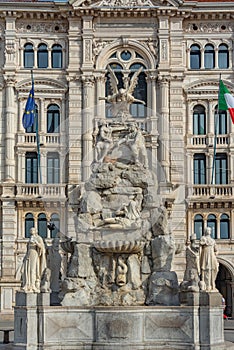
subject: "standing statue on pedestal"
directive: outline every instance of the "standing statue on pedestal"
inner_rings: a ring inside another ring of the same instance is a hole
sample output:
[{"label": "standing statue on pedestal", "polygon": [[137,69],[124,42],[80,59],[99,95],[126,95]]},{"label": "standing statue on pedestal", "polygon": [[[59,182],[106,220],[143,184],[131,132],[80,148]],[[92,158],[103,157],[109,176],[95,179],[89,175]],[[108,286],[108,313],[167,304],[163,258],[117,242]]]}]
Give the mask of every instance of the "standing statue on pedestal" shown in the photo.
[{"label": "standing statue on pedestal", "polygon": [[183,291],[187,291],[198,292],[199,290],[200,285],[200,281],[199,277],[200,273],[199,252],[199,248],[196,244],[196,235],[193,234],[190,238],[190,244],[187,246],[186,251],[186,268],[183,281],[180,286],[181,290]]},{"label": "standing statue on pedestal", "polygon": [[133,92],[136,86],[138,81],[138,77],[144,67],[140,67],[133,75],[130,81],[130,77],[124,77],[123,80],[124,84],[124,88],[118,89],[118,80],[116,76],[110,66],[108,66],[109,75],[110,79],[110,84],[112,92],[112,95],[108,95],[108,96],[104,98],[99,98],[105,100],[111,104],[112,117],[117,118],[115,117],[120,117],[120,121],[124,121],[129,118],[131,118],[131,113],[130,115],[129,108],[130,104],[136,102],[140,103],[145,104],[145,102],[137,99],[133,96]]},{"label": "standing statue on pedestal", "polygon": [[40,293],[40,285],[42,276],[44,271],[46,267],[46,263],[45,248],[43,240],[38,234],[34,227],[30,229],[30,234],[31,236],[28,243],[27,248],[27,252],[23,262],[22,273],[22,289],[26,292],[31,292]]},{"label": "standing statue on pedestal", "polygon": [[59,252],[59,241],[60,241],[59,237],[55,237],[52,242],[52,245],[48,247],[47,245],[47,264],[49,269],[51,270],[50,283],[51,290],[54,292],[59,292],[60,288],[60,274],[61,264],[62,258]]},{"label": "standing statue on pedestal", "polygon": [[216,257],[217,251],[216,243],[215,241],[211,236],[211,229],[210,227],[206,227],[203,235],[200,240],[200,261],[201,275],[202,289],[206,290],[207,291],[216,291],[215,281],[217,276],[218,270],[219,265]]}]

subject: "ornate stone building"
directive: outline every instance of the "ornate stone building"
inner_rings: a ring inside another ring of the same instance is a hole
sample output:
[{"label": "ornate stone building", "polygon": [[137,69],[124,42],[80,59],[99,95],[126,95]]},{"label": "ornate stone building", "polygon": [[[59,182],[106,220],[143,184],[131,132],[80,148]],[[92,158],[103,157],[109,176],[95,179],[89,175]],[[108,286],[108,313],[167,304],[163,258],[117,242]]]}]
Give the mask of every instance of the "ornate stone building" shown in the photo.
[{"label": "ornate stone building", "polygon": [[[108,95],[110,88],[107,70],[108,64],[115,73],[121,89],[126,78],[142,67],[134,94],[135,98],[145,101],[145,105],[136,102],[131,105],[131,112],[138,124],[144,131],[150,167],[157,173],[159,185],[158,191],[169,213],[171,229],[181,249],[194,233],[199,239],[206,225],[210,226],[219,250],[219,272],[216,285],[227,300],[227,314],[234,316],[233,294],[234,290],[234,214],[233,193],[234,171],[234,127],[227,111],[217,111],[219,83],[220,76],[230,92],[234,95],[233,60],[234,5],[232,1],[132,0],[63,0],[52,1],[38,0],[7,0],[0,3],[0,67],[0,223],[0,311],[11,312],[14,304],[14,291],[20,287],[20,271],[30,228],[34,225],[47,243],[59,232],[67,236],[76,237],[79,231],[76,213],[83,182],[88,179],[95,154],[93,140],[98,124],[111,118],[111,112],[104,97]],[[25,130],[22,125],[22,116],[31,85],[31,73],[33,69],[37,121],[40,140],[38,148],[35,125]],[[175,258],[174,269],[182,281],[185,267],[184,248]]]}]

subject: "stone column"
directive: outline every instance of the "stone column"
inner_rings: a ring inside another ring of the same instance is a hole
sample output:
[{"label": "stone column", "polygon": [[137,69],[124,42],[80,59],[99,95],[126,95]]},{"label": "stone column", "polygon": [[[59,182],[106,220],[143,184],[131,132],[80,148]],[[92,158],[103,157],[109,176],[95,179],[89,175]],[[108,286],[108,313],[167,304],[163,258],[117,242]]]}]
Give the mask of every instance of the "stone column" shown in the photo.
[{"label": "stone column", "polygon": [[188,132],[188,136],[191,135],[193,135],[193,107],[191,103],[191,100],[187,100],[187,115],[188,129],[187,134]]},{"label": "stone column", "polygon": [[202,47],[200,51],[201,53],[201,69],[204,69],[204,50]]},{"label": "stone column", "polygon": [[97,108],[96,111],[96,115],[98,119],[105,119],[105,100],[99,100],[100,97],[105,97],[105,83],[106,79],[104,73],[100,73],[95,77],[96,81],[96,104]]},{"label": "stone column", "polygon": [[38,132],[44,131],[43,132],[43,133],[47,133],[47,111],[45,107],[44,99],[40,99],[40,105],[38,109],[39,109],[38,114]]},{"label": "stone column", "polygon": [[[41,153],[40,160],[41,176],[42,184],[47,184],[47,152],[41,150],[40,155]],[[38,181],[40,184],[40,171],[38,174]],[[39,169],[38,170],[39,172]]]},{"label": "stone column", "polygon": [[218,48],[217,47],[214,49],[215,53],[215,67],[213,68],[217,69],[219,68],[218,65]]},{"label": "stone column", "polygon": [[[206,116],[207,122],[207,133],[209,137],[213,138],[213,137],[215,130],[215,125],[214,118],[215,120],[213,105],[213,100],[208,100],[208,115]],[[215,141],[209,139],[209,144],[210,142],[211,141]],[[214,143],[212,142],[211,142],[212,144]]]},{"label": "stone column", "polygon": [[208,163],[207,176],[206,183],[209,184],[215,184],[215,174],[214,172],[214,176],[212,180],[213,163],[213,151],[212,154],[206,154],[206,155],[208,158]]},{"label": "stone column", "polygon": [[189,197],[193,195],[193,177],[194,167],[193,160],[193,156],[192,152],[187,152],[187,165],[186,163],[187,169],[187,177],[188,195]]},{"label": "stone column", "polygon": [[157,164],[158,160],[157,158],[158,138],[159,134],[158,129],[158,122],[156,99],[156,73],[154,72],[148,72],[146,80],[147,80],[148,93],[147,110],[147,119],[148,117],[147,126],[147,131],[150,133],[151,137],[151,153],[149,161],[150,168],[154,171],[157,172]]},{"label": "stone column", "polygon": [[166,76],[161,76],[159,79],[161,94],[161,111],[160,120],[161,128],[160,132],[161,144],[161,161],[163,169],[165,173],[165,182],[170,182],[170,172],[169,151],[169,80]]},{"label": "stone column", "polygon": [[17,182],[19,182],[24,183],[25,181],[25,152],[23,151],[17,151],[18,167]]},{"label": "stone column", "polygon": [[82,173],[83,177],[82,180],[85,181],[88,179],[91,173],[90,167],[93,160],[93,144],[92,146],[93,138],[92,140],[93,127],[94,97],[94,80],[92,76],[86,77],[84,75],[83,79],[83,110],[82,117],[83,115],[82,132],[83,154],[83,169]]},{"label": "stone column", "polygon": [[10,77],[5,77],[6,85],[6,109],[5,122],[6,120],[5,129],[5,182],[11,182],[15,180],[15,159],[14,155],[15,137],[15,125],[16,115],[14,105],[15,105],[14,100],[14,88],[15,80]]}]

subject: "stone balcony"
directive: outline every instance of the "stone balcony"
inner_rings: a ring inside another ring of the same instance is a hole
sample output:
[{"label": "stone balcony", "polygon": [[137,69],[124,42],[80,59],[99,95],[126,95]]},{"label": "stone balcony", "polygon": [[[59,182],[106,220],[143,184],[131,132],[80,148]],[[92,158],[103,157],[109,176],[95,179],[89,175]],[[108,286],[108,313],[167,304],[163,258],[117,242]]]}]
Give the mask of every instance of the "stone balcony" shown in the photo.
[{"label": "stone balcony", "polygon": [[27,199],[44,198],[51,199],[66,198],[66,185],[64,184],[17,184],[16,187],[16,197],[24,199],[27,198]]},{"label": "stone balcony", "polygon": [[[61,142],[61,137],[59,133],[55,133],[47,134],[49,133],[43,134],[45,133],[40,133],[39,138],[40,136],[40,144],[44,146],[49,145],[59,145]],[[17,144],[20,145],[28,145],[35,144],[36,142],[36,134],[34,133],[18,133],[17,136]]]},{"label": "stone balcony", "polygon": [[[204,135],[189,135],[187,139],[188,146],[191,147],[202,147],[206,146],[211,147],[214,145],[214,135],[210,136]],[[230,136],[226,134],[221,134],[223,135],[217,135],[217,141],[216,139],[217,145],[218,146],[226,146],[230,144]]]},{"label": "stone balcony", "polygon": [[189,197],[192,198],[198,197],[199,198],[203,197],[207,199],[207,198],[211,198],[213,197],[223,199],[233,198],[234,190],[234,184],[230,184],[224,185],[225,184],[219,185],[211,185],[205,184],[203,185],[193,185],[190,189]]}]

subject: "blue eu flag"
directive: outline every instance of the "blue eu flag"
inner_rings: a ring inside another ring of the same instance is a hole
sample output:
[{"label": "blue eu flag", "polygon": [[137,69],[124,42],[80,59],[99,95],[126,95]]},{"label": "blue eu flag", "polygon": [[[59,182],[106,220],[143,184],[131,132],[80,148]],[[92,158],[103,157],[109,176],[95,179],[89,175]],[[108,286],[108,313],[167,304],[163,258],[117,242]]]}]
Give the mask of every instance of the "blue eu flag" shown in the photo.
[{"label": "blue eu flag", "polygon": [[22,120],[23,127],[26,129],[30,127],[34,124],[35,108],[34,90],[34,84],[32,84],[32,87],[29,94],[26,104],[25,109]]}]

